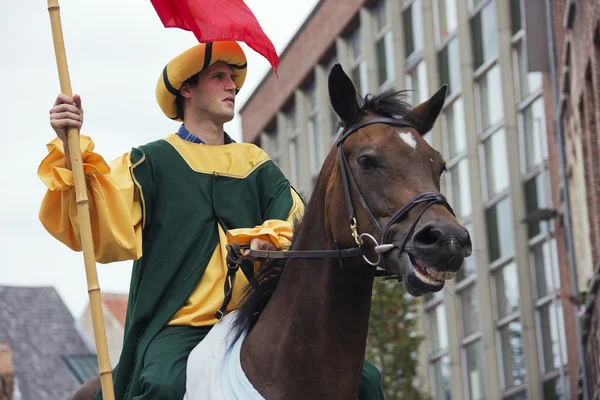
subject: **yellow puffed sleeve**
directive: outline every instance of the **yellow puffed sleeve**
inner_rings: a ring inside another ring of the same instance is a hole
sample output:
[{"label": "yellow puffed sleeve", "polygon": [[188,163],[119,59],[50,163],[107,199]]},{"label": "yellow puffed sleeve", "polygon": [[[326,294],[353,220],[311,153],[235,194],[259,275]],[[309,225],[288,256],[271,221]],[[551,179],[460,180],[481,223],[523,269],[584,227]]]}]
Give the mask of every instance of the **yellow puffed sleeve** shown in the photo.
[{"label": "yellow puffed sleeve", "polygon": [[[130,174],[131,161],[128,152],[108,165],[101,156],[93,152],[94,144],[90,137],[81,135],[80,140],[84,172],[86,177],[89,201],[89,207],[96,262],[105,263],[141,258],[142,250],[142,211],[140,198]],[[62,141],[56,138],[47,145],[48,154],[38,167],[38,176],[47,188],[39,213],[39,218],[45,228],[52,236],[75,251],[81,251],[81,244],[75,192],[72,172],[66,168],[65,156]]]}]

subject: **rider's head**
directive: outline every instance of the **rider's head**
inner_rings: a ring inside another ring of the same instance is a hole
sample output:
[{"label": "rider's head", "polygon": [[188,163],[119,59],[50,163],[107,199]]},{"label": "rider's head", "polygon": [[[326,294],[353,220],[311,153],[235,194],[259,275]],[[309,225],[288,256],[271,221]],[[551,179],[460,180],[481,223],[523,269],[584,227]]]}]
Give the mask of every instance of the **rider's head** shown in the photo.
[{"label": "rider's head", "polygon": [[209,118],[221,123],[225,123],[233,118],[235,96],[242,86],[246,77],[247,67],[245,54],[237,42],[226,42],[201,43],[184,52],[169,62],[165,67],[157,83],[156,94],[157,100],[163,113],[173,120],[182,121],[186,114],[204,118]]}]

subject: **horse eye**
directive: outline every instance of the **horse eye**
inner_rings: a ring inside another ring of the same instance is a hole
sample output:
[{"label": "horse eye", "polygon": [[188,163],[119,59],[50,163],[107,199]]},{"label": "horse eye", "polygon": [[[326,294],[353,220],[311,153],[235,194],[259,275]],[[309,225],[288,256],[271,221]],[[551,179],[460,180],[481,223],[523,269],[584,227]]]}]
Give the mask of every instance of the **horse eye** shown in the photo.
[{"label": "horse eye", "polygon": [[379,166],[377,161],[374,157],[366,155],[362,155],[357,160],[359,165],[364,169],[371,169],[375,168]]}]

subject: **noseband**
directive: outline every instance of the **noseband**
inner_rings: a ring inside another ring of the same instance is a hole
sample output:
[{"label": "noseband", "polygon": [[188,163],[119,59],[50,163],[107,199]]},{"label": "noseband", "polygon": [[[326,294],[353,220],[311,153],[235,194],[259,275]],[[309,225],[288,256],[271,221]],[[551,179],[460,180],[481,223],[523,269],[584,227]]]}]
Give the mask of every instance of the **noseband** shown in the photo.
[{"label": "noseband", "polygon": [[[393,126],[411,127],[416,129],[414,125],[402,119],[381,117],[358,122],[342,132],[336,143],[338,151],[338,162],[341,173],[351,233],[357,246],[346,249],[341,249],[337,241],[333,241],[337,250],[297,250],[277,251],[248,249],[248,257],[256,259],[311,258],[339,258],[341,266],[343,258],[350,258],[361,256],[370,265],[379,267],[383,259],[383,270],[376,270],[376,275],[401,278],[392,273],[381,254],[396,248],[403,253],[406,244],[412,235],[416,225],[426,210],[435,204],[442,204],[454,215],[452,208],[440,192],[424,192],[416,196],[395,213],[391,217],[383,226],[378,222],[365,200],[351,171],[348,160],[343,151],[343,144],[347,138],[358,130],[366,126],[377,123],[381,123]],[[227,259],[228,270],[224,287],[225,297],[222,307],[215,315],[216,319],[221,319],[231,299],[237,271],[243,263],[243,250],[249,247],[233,243],[226,246],[228,252]],[[351,187],[357,195],[361,205],[379,232],[379,242],[371,235],[367,233],[359,234],[355,212],[351,197]],[[423,207],[400,242],[387,242],[390,229],[395,223],[405,218],[412,209],[422,203]],[[366,241],[370,241],[377,258],[373,260],[369,259],[365,250]],[[254,275],[241,268],[250,283],[256,290],[258,284]]]}]

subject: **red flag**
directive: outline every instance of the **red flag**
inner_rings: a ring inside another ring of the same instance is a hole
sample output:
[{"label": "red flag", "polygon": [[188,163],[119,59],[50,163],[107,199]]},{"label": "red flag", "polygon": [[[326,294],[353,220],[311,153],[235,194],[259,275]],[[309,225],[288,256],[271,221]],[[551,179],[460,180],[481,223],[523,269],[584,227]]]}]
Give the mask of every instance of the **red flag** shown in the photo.
[{"label": "red flag", "polygon": [[151,0],[156,11],[164,26],[168,28],[174,27],[193,32],[196,37],[201,43],[217,41],[242,41],[267,59],[277,73],[279,58],[271,41],[264,32],[253,13],[242,0]]}]

